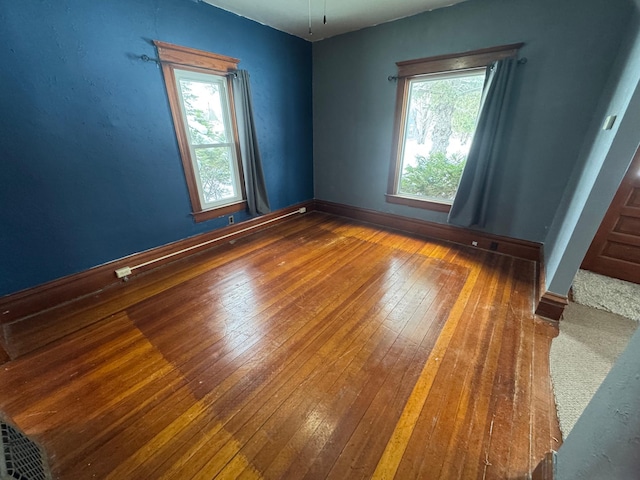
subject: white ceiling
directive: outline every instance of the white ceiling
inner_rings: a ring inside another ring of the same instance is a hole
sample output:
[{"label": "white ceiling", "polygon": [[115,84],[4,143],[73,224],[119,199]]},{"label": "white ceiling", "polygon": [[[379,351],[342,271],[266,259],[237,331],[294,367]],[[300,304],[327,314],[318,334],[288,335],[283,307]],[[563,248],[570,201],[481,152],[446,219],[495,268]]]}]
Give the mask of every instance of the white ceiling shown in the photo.
[{"label": "white ceiling", "polygon": [[[311,41],[316,41],[333,36],[409,16],[461,2],[465,0],[203,0],[207,3],[274,28]],[[312,35],[309,34],[309,1],[311,8],[311,23]],[[325,12],[327,23],[323,24]]]}]

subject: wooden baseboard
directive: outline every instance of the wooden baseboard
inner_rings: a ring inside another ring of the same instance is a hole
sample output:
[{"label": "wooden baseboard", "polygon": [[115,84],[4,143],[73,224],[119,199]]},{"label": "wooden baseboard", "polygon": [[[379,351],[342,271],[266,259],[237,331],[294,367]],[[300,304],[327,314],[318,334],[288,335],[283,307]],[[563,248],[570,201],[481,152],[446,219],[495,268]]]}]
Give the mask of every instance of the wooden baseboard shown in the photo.
[{"label": "wooden baseboard", "polygon": [[[233,238],[239,238],[259,231],[260,226],[245,233],[241,231],[303,208],[313,211],[314,205],[313,200],[289,207],[237,224],[177,241],[169,244],[138,253],[74,274],[0,298],[0,325],[11,323],[65,303],[92,294],[122,281],[116,278],[114,271],[123,267],[137,265],[210,241],[238,232]],[[212,243],[159,261],[135,271],[135,275],[194,254],[216,245]],[[275,223],[271,222],[265,228]]]},{"label": "wooden baseboard", "polygon": [[546,290],[546,270],[544,254],[544,245],[542,245],[540,252],[540,257],[537,263],[537,269],[536,273],[537,277],[536,290],[535,295],[536,305],[538,305],[543,295]]},{"label": "wooden baseboard", "polygon": [[479,248],[533,261],[540,262],[542,244],[534,242],[491,234],[465,228],[406,217],[320,200],[315,200],[315,208],[319,211],[349,218],[427,237],[470,246],[474,240]]},{"label": "wooden baseboard", "polygon": [[555,451],[549,451],[545,456],[540,462],[532,474],[532,480],[554,480],[556,476],[557,455]]},{"label": "wooden baseboard", "polygon": [[[56,338],[83,327],[83,323],[73,324],[66,330],[59,325],[51,325],[45,321],[49,310],[76,300],[91,302],[93,296],[109,287],[117,286],[122,281],[116,278],[114,271],[122,267],[137,265],[221,238],[240,238],[271,226],[280,217],[305,207],[309,211],[316,210],[440,240],[469,245],[473,241],[477,242],[477,247],[541,263],[542,245],[538,243],[489,234],[472,230],[323,201],[305,202],[238,224],[202,234],[122,258],[97,267],[0,298],[0,344],[13,359]],[[548,318],[559,318],[567,302],[564,298],[547,293],[543,295],[537,313]],[[135,275],[184,258],[212,247],[213,243],[166,258],[135,271]],[[23,337],[36,330],[46,337],[23,347],[13,349],[7,339],[16,337],[20,331]],[[55,336],[50,331],[53,327],[56,331]],[[260,225],[270,221],[266,226]]]},{"label": "wooden baseboard", "polygon": [[9,355],[8,354],[0,344],[0,365],[1,365],[9,361],[10,359]]},{"label": "wooden baseboard", "polygon": [[[115,260],[111,262],[0,298],[0,324],[9,323],[100,290],[119,281],[115,276],[114,271],[123,267],[138,264],[194,246],[253,226],[299,209],[303,207],[371,223],[428,237],[469,245],[474,241],[479,242],[477,247],[535,261],[540,261],[541,244],[489,234],[452,226],[373,211],[325,201],[317,200],[305,202],[238,224],[202,234]],[[139,269],[136,274],[201,251],[210,247],[206,246],[170,258]],[[238,238],[244,235],[239,233]]]},{"label": "wooden baseboard", "polygon": [[568,297],[549,292],[545,292],[542,296],[535,311],[535,314],[555,321],[559,321],[565,308],[568,304]]},{"label": "wooden baseboard", "polygon": [[565,307],[568,303],[566,298],[549,292],[545,293],[546,287],[543,245],[539,243],[481,232],[475,230],[384,213],[346,205],[320,200],[315,200],[315,208],[319,211],[358,220],[436,239],[467,245],[471,245],[473,241],[477,242],[477,247],[482,249],[489,250],[536,262],[537,266],[536,272],[537,278],[535,295],[536,305],[536,314],[552,320],[559,320]]}]

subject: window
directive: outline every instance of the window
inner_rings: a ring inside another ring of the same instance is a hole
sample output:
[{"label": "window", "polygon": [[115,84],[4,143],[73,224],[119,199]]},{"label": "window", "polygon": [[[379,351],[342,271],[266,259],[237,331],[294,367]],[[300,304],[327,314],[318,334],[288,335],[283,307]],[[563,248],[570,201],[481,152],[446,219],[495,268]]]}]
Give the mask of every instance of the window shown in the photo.
[{"label": "window", "polygon": [[485,73],[485,69],[445,73],[411,79],[408,88],[408,105],[403,124],[404,125],[400,160],[401,164],[398,193],[448,203],[453,201],[464,167],[474,131],[479,110]]},{"label": "window", "polygon": [[187,136],[190,157],[196,174],[197,188],[201,205],[205,209],[214,207],[242,200],[238,168],[233,167],[238,164],[234,145],[233,132],[230,125],[229,98],[227,93],[226,78],[219,76],[174,69],[180,102],[183,125],[187,126]]},{"label": "window", "polygon": [[201,221],[245,209],[246,204],[238,141],[230,73],[237,69],[238,60],[232,58],[155,41],[161,62],[171,110],[195,220]]},{"label": "window", "polygon": [[449,55],[409,61],[398,63],[398,85],[394,149],[391,168],[387,201],[416,207],[448,212],[456,194],[473,138],[480,109],[487,68],[490,63],[510,55],[519,48],[516,44],[454,55]]}]

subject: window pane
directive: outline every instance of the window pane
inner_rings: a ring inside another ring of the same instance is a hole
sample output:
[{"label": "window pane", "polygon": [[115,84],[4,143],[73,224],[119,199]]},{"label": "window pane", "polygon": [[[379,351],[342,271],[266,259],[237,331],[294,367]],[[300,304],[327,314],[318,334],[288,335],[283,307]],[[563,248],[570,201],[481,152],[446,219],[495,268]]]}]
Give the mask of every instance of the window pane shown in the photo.
[{"label": "window pane", "polygon": [[447,202],[453,201],[469,151],[475,128],[480,105],[485,74],[485,69],[461,74],[443,74],[412,80],[409,87],[409,98],[402,147],[402,165],[400,182],[397,192]]},{"label": "window pane", "polygon": [[230,147],[223,146],[219,147],[197,148],[195,150],[197,165],[197,173],[201,187],[202,199],[205,204],[217,202],[224,199],[236,197],[236,189],[234,179],[232,160],[232,156]]},{"label": "window pane", "polygon": [[179,83],[182,94],[190,137],[193,145],[227,143],[227,135],[225,129],[224,115],[221,98],[221,89],[225,88],[222,84],[215,82],[203,82],[185,79],[180,79]]}]

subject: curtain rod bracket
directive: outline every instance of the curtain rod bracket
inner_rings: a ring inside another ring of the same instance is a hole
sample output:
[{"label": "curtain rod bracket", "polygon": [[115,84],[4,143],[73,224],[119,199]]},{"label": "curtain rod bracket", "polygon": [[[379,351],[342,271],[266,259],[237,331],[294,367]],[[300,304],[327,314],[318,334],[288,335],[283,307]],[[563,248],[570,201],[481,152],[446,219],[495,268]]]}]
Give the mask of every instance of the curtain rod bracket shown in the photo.
[{"label": "curtain rod bracket", "polygon": [[516,62],[520,65],[523,65],[527,63],[528,61],[527,57],[524,57],[520,59]]},{"label": "curtain rod bracket", "polygon": [[399,77],[397,76],[390,75],[389,77],[388,75],[388,80],[389,82],[396,81],[397,81]]},{"label": "curtain rod bracket", "polygon": [[158,59],[154,58],[150,58],[148,55],[144,54],[140,56],[140,58],[141,60],[147,62],[153,62],[159,65],[161,64],[161,61]]}]

